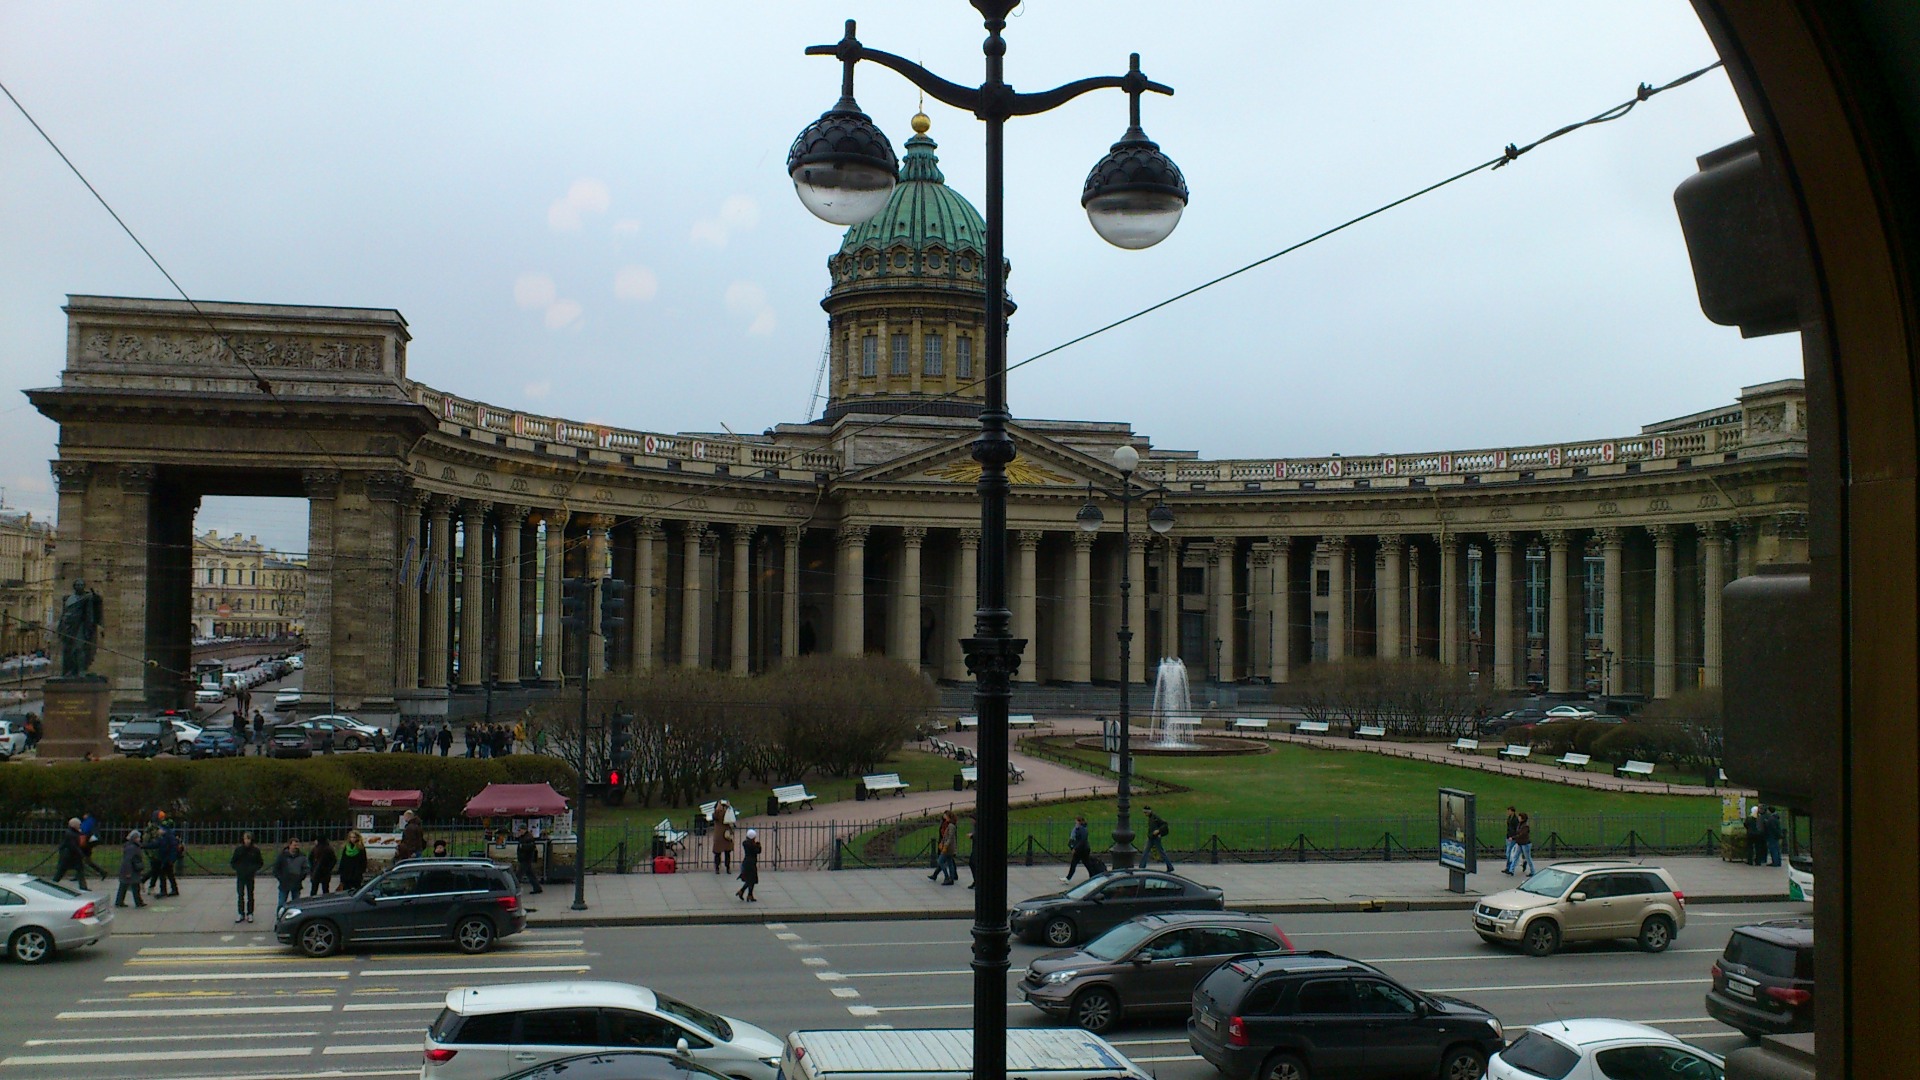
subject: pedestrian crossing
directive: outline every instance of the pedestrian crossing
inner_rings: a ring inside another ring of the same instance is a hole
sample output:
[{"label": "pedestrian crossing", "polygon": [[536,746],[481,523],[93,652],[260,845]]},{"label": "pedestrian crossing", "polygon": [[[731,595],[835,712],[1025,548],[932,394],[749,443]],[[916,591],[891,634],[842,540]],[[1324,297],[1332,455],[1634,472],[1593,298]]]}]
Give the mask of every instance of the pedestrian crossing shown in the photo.
[{"label": "pedestrian crossing", "polygon": [[487,954],[469,957],[439,949],[397,949],[314,959],[301,956],[262,933],[224,934],[218,945],[141,945],[77,997],[50,1005],[51,1020],[0,1034],[0,1070],[11,1080],[114,1080],[135,1074],[146,1080],[315,1080],[351,1077],[418,1077],[425,1030],[443,1006],[447,990],[462,985],[587,977],[597,957],[578,930],[531,930],[500,942]]}]

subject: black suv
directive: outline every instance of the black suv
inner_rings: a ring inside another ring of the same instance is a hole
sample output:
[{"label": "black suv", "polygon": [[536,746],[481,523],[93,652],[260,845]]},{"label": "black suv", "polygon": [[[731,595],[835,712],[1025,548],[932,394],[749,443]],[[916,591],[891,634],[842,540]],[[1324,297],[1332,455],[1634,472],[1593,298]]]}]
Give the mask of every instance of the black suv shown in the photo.
[{"label": "black suv", "polygon": [[1502,1025],[1491,1013],[1467,1002],[1405,988],[1369,964],[1320,951],[1306,953],[1240,956],[1216,969],[1195,990],[1187,1030],[1190,1046],[1227,1077],[1260,1080],[1304,1080],[1309,1076],[1373,1077],[1437,1075],[1443,1080],[1478,1080],[1490,1056],[1505,1047]]},{"label": "black suv", "polygon": [[1705,998],[1707,1014],[1755,1039],[1766,1034],[1813,1031],[1815,1024],[1813,923],[1809,918],[1767,922],[1735,928],[1720,959],[1712,967],[1712,986]]},{"label": "black suv", "polygon": [[348,945],[378,942],[421,941],[451,941],[463,952],[474,954],[486,951],[497,938],[524,930],[528,912],[519,904],[515,879],[508,870],[486,859],[406,859],[354,892],[339,892],[298,900],[278,913],[274,929],[280,943],[296,945],[309,956],[325,957]]}]

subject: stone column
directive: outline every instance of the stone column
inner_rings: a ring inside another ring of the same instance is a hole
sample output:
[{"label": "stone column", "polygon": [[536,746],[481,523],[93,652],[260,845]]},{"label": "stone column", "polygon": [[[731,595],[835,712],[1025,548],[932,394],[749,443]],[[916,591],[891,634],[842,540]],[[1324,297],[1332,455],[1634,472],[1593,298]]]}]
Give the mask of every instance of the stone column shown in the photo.
[{"label": "stone column", "polygon": [[1458,537],[1450,532],[1436,535],[1439,552],[1439,593],[1437,614],[1439,646],[1439,662],[1451,666],[1460,664],[1462,648],[1462,598],[1461,549]]},{"label": "stone column", "polygon": [[1495,550],[1494,569],[1494,686],[1499,689],[1512,689],[1515,685],[1515,651],[1514,601],[1515,593],[1514,570],[1514,536],[1507,532],[1495,532],[1489,536]]},{"label": "stone column", "polygon": [[843,525],[836,534],[836,553],[834,623],[834,652],[842,656],[861,656],[864,652],[865,599],[864,594],[864,550],[870,527],[865,525]]},{"label": "stone column", "polygon": [[[982,532],[977,528],[961,528],[958,533],[957,564],[954,584],[955,612],[951,622],[958,638],[972,637],[978,601],[978,552]],[[947,678],[957,680],[965,679],[968,675],[963,651],[957,647],[948,650]]]},{"label": "stone column", "polygon": [[402,520],[402,557],[396,591],[395,680],[396,690],[409,691],[420,686],[420,651],[421,585],[427,553],[424,546],[421,514],[429,496],[415,492],[407,495],[398,505]]},{"label": "stone column", "polygon": [[1330,582],[1329,589],[1327,659],[1330,664],[1346,659],[1347,633],[1346,625],[1347,607],[1348,549],[1346,536],[1329,536],[1323,540],[1329,557]]},{"label": "stone column", "polygon": [[461,503],[462,568],[460,597],[461,613],[460,625],[458,686],[462,690],[479,690],[487,679],[484,634],[484,568],[486,516],[490,507],[486,502],[468,500]]},{"label": "stone column", "polygon": [[1236,615],[1234,581],[1237,541],[1233,538],[1217,538],[1209,553],[1209,583],[1212,587],[1209,602],[1213,615],[1215,647],[1218,656],[1216,677],[1224,684],[1236,681]]},{"label": "stone column", "polygon": [[732,546],[730,670],[733,675],[742,676],[749,674],[751,653],[750,625],[751,545],[755,530],[753,525],[735,525],[728,528]]},{"label": "stone column", "polygon": [[545,552],[541,661],[541,683],[550,686],[563,685],[569,662],[565,656],[562,616],[562,603],[565,554],[565,530],[570,514],[563,508],[544,512]]},{"label": "stone column", "polygon": [[658,601],[656,555],[663,532],[657,519],[649,517],[640,520],[635,529],[635,578],[629,593],[632,601],[631,668],[635,673],[649,670],[654,666],[657,649],[655,638]]},{"label": "stone column", "polygon": [[1675,689],[1675,663],[1676,641],[1675,612],[1675,528],[1669,525],[1654,525],[1647,529],[1655,545],[1654,601],[1654,662],[1653,695],[1657,700],[1671,697]]},{"label": "stone column", "polygon": [[922,663],[920,624],[922,589],[922,552],[927,531],[925,527],[912,526],[902,529],[902,557],[893,613],[889,621],[893,644],[888,655],[916,668]]},{"label": "stone column", "polygon": [[1129,628],[1133,636],[1130,644],[1128,669],[1121,676],[1133,684],[1147,682],[1148,651],[1145,647],[1147,624],[1146,583],[1146,553],[1153,534],[1145,529],[1129,535],[1126,556],[1130,588],[1125,602]]},{"label": "stone column", "polygon": [[703,570],[704,554],[713,539],[702,522],[688,521],[683,526],[683,559],[681,641],[681,663],[683,667],[695,668],[705,666],[703,653],[705,609],[703,590]]},{"label": "stone column", "polygon": [[1729,532],[1725,522],[1711,521],[1699,526],[1704,584],[1703,615],[1703,686],[1717,689],[1722,683],[1722,656],[1723,622],[1722,595],[1727,583],[1727,543]]},{"label": "stone column", "polygon": [[397,564],[410,511],[409,475],[400,471],[385,471],[366,474],[365,482],[368,504],[365,569],[360,579],[366,584],[357,600],[364,641],[361,708],[371,714],[396,716],[399,708],[393,697],[399,685],[399,662],[401,633],[397,579],[386,567]]},{"label": "stone column", "polygon": [[522,527],[528,512],[526,506],[507,504],[499,507],[499,527],[500,543],[496,623],[498,639],[495,683],[505,687],[517,686],[520,675],[521,639],[521,580],[520,571]]},{"label": "stone column", "polygon": [[1595,531],[1595,536],[1601,545],[1603,561],[1602,616],[1602,645],[1605,652],[1611,654],[1610,660],[1602,658],[1602,692],[1611,695],[1620,684],[1621,672],[1616,669],[1624,665],[1624,610],[1622,580],[1622,531],[1618,528],[1603,528]]},{"label": "stone column", "polygon": [[1384,534],[1379,537],[1379,558],[1376,577],[1376,597],[1377,655],[1383,658],[1397,659],[1403,656],[1403,636],[1402,625],[1404,609],[1403,597],[1405,540],[1401,534]]},{"label": "stone column", "polygon": [[[449,652],[450,608],[448,596],[451,585],[450,565],[453,499],[443,495],[433,495],[429,504],[428,564],[423,599],[424,646],[421,659],[421,685],[429,689],[444,690],[449,686]],[[310,572],[308,580],[307,605],[311,620],[314,576]],[[309,673],[305,686],[316,692],[325,693],[324,687],[312,681],[313,676]]]},{"label": "stone column", "polygon": [[1158,659],[1181,657],[1180,614],[1182,598],[1179,586],[1179,576],[1181,564],[1181,547],[1179,541],[1168,535],[1162,544],[1163,560],[1161,579],[1161,655]]},{"label": "stone column", "polygon": [[1421,598],[1422,590],[1420,548],[1410,543],[1407,548],[1407,575],[1406,582],[1407,614],[1404,632],[1405,654],[1411,658],[1418,658],[1420,654],[1419,644],[1421,627]]},{"label": "stone column", "polygon": [[782,528],[783,554],[781,625],[781,655],[785,658],[797,657],[798,653],[800,582],[800,550],[804,530],[796,525]]},{"label": "stone column", "polygon": [[1545,622],[1547,638],[1547,688],[1550,693],[1561,694],[1571,692],[1569,670],[1572,653],[1569,640],[1568,535],[1565,530],[1548,530],[1541,535],[1548,550],[1548,610]]},{"label": "stone column", "polygon": [[1272,650],[1270,658],[1269,677],[1273,684],[1282,684],[1290,681],[1292,623],[1291,578],[1291,537],[1272,537],[1270,590],[1273,617]]},{"label": "stone column", "polygon": [[1091,554],[1097,534],[1077,531],[1071,535],[1072,555],[1067,597],[1065,680],[1077,684],[1090,683],[1092,676],[1091,601]]},{"label": "stone column", "polygon": [[1017,534],[1016,564],[1014,578],[1013,637],[1029,642],[1024,652],[1024,660],[1013,680],[1019,682],[1036,682],[1039,653],[1036,637],[1037,615],[1037,548],[1044,535],[1043,531],[1023,530]]},{"label": "stone column", "polygon": [[[610,576],[609,554],[608,517],[593,516],[586,519],[588,547],[583,577],[591,583]],[[597,679],[607,671],[606,638],[601,632],[597,600],[600,595],[597,586],[589,589],[589,600],[597,605],[585,613],[588,659],[588,671]]]},{"label": "stone column", "polygon": [[1270,651],[1273,638],[1273,590],[1271,584],[1272,550],[1265,542],[1256,542],[1249,549],[1249,561],[1248,596],[1251,609],[1250,618],[1247,665],[1248,676],[1271,671]]}]

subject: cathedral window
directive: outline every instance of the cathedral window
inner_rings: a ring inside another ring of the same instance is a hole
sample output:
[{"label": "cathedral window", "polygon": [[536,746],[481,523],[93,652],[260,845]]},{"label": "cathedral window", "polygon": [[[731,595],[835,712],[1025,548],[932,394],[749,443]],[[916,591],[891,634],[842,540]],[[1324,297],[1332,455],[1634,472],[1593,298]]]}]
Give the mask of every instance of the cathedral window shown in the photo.
[{"label": "cathedral window", "polygon": [[878,348],[877,337],[871,333],[862,337],[861,364],[861,376],[865,378],[875,377],[877,373],[877,354]]},{"label": "cathedral window", "polygon": [[956,376],[962,379],[971,379],[973,375],[972,339],[965,336],[957,336],[955,342],[955,358]]},{"label": "cathedral window", "polygon": [[905,333],[893,333],[891,337],[890,345],[891,359],[891,375],[898,377],[908,376],[910,372],[910,336]]},{"label": "cathedral window", "polygon": [[923,373],[930,377],[941,377],[944,372],[943,344],[941,336],[929,333],[923,340]]}]

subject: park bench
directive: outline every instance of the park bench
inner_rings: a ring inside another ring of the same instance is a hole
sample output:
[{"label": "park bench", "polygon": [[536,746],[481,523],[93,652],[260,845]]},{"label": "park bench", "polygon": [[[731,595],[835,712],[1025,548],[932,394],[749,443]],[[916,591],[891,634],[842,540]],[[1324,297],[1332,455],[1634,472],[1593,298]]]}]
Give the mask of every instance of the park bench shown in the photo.
[{"label": "park bench", "polygon": [[1455,751],[1465,753],[1477,753],[1481,747],[1478,739],[1462,737],[1455,740],[1449,748]]},{"label": "park bench", "polygon": [[962,731],[974,729],[978,727],[978,718],[975,714],[958,717],[955,723],[955,728]]},{"label": "park bench", "polygon": [[886,774],[869,774],[862,777],[862,785],[869,795],[877,795],[888,792],[903,796],[911,785],[902,781],[898,773],[888,773]]},{"label": "park bench", "polygon": [[1383,725],[1365,725],[1354,728],[1354,738],[1384,740],[1386,734],[1386,730]]},{"label": "park bench", "polygon": [[1009,715],[1008,720],[1008,728],[1032,728],[1038,726],[1035,716],[1031,714]]},{"label": "park bench", "polygon": [[1650,777],[1653,773],[1655,768],[1654,763],[1631,759],[1621,765],[1617,766],[1614,772],[1616,777],[1629,775]]},{"label": "park bench", "polygon": [[1330,727],[1328,723],[1323,721],[1299,721],[1294,724],[1294,734],[1303,735],[1325,735],[1330,733]]},{"label": "park bench", "polygon": [[[971,789],[977,787],[978,777],[978,766],[966,766],[960,770],[965,788]],[[1024,781],[1025,777],[1024,771],[1009,761],[1008,766],[1008,773],[1009,781],[1016,784]]]},{"label": "park bench", "polygon": [[807,792],[803,783],[774,787],[772,791],[778,806],[784,809],[789,806],[797,806],[810,809],[817,796]]},{"label": "park bench", "polygon": [[1238,731],[1258,731],[1263,732],[1269,730],[1270,722],[1267,718],[1260,718],[1240,717],[1231,721],[1231,729]]},{"label": "park bench", "polygon": [[1190,738],[1200,729],[1202,722],[1200,718],[1194,717],[1165,717],[1163,723],[1169,732],[1178,731]]},{"label": "park bench", "polygon": [[1530,757],[1532,750],[1530,745],[1510,745],[1505,746],[1499,753],[1499,757],[1522,762]]},{"label": "park bench", "polygon": [[1590,755],[1586,754],[1569,752],[1556,759],[1556,764],[1564,768],[1569,767],[1579,768],[1584,771],[1591,761]]},{"label": "park bench", "polygon": [[665,847],[671,850],[679,850],[689,835],[686,831],[675,829],[670,817],[661,819],[653,828],[653,835],[664,842]]}]

